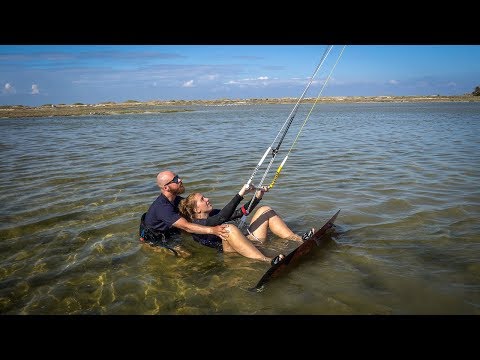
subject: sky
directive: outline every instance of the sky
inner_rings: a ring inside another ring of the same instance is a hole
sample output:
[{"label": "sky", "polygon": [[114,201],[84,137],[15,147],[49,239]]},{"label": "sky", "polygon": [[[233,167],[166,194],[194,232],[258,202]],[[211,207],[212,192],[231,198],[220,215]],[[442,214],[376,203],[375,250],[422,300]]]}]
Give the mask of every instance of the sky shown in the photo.
[{"label": "sky", "polygon": [[0,45],[0,105],[17,105],[38,106],[48,104],[94,104],[106,102],[165,100],[199,100],[300,97],[313,76],[313,81],[305,96],[312,98],[319,96],[405,96],[460,95],[473,92],[476,86],[480,86],[480,45],[340,45],[331,46],[323,45],[74,45]]}]

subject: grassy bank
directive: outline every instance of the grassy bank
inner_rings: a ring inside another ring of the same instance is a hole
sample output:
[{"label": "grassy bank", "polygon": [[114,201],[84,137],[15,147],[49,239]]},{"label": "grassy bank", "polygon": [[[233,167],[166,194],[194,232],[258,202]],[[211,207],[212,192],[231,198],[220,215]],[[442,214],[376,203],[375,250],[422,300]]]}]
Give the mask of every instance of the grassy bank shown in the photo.
[{"label": "grassy bank", "polygon": [[[64,104],[47,104],[37,107],[32,107],[20,105],[6,105],[0,106],[0,118],[46,117],[61,116],[111,115],[126,114],[151,113],[163,113],[187,111],[193,110],[180,107],[185,106],[199,105],[208,106],[235,106],[261,104],[294,104],[299,100],[295,98],[265,98],[263,99],[234,99],[200,100],[157,101],[139,102],[131,100],[123,103],[118,103],[110,102],[98,104],[74,104],[70,105]],[[333,97],[309,98],[303,100],[302,103],[314,103],[316,100],[319,103],[354,103],[379,102],[480,102],[480,96],[463,95],[465,96],[386,96],[364,97]]]}]

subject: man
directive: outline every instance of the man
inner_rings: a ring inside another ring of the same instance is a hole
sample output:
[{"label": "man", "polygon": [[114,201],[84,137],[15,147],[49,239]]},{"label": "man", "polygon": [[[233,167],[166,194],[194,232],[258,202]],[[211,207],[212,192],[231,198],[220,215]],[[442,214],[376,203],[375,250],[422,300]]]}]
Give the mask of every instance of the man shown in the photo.
[{"label": "man", "polygon": [[161,193],[151,205],[146,213],[143,213],[140,228],[140,241],[165,248],[171,251],[176,255],[189,256],[181,247],[172,240],[172,235],[179,234],[181,229],[190,233],[203,234],[212,234],[218,236],[222,239],[228,237],[228,232],[225,224],[214,226],[205,226],[193,223],[188,221],[179,214],[178,205],[183,198],[180,194],[185,192],[182,179],[176,174],[168,170],[160,172],[157,176],[156,181]]}]

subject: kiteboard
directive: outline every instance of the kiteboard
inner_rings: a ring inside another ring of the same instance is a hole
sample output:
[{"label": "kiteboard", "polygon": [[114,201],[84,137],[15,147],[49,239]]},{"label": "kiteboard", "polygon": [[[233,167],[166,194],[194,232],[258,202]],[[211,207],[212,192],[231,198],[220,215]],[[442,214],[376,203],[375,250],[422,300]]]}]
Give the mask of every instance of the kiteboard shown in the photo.
[{"label": "kiteboard", "polygon": [[286,256],[283,261],[271,266],[252,290],[260,291],[266,283],[284,273],[295,266],[300,260],[316,246],[322,246],[326,239],[328,238],[327,233],[334,225],[334,223],[340,211],[339,209],[328,221],[307,240],[300,245]]}]

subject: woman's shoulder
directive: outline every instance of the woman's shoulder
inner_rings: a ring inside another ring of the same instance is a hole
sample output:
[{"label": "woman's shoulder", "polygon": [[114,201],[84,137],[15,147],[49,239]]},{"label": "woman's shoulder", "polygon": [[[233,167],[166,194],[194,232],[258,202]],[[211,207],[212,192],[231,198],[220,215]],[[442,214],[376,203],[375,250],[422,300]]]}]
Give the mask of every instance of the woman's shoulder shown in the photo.
[{"label": "woman's shoulder", "polygon": [[192,222],[197,224],[204,225],[205,225],[207,221],[206,217],[205,219],[192,219]]},{"label": "woman's shoulder", "polygon": [[213,209],[209,214],[209,216],[213,216],[218,214],[221,210],[222,209]]}]

